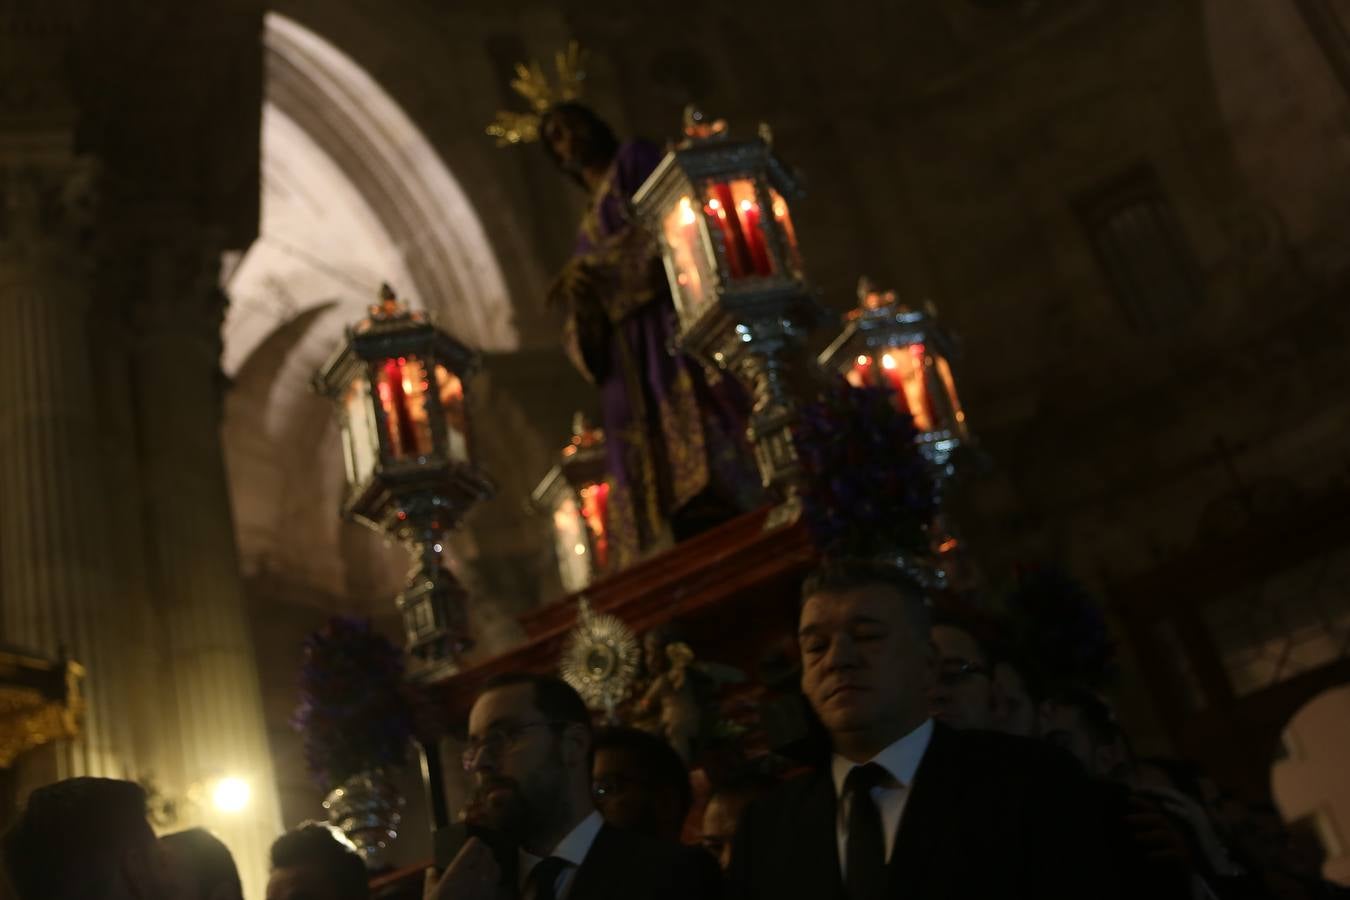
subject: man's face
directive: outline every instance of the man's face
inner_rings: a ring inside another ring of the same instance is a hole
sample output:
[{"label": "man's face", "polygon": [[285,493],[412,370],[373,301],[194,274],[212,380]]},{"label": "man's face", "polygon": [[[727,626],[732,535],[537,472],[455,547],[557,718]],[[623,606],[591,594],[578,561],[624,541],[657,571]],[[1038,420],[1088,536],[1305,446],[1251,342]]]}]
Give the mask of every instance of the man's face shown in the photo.
[{"label": "man's face", "polygon": [[[480,749],[465,763],[473,781],[474,798],[482,817],[478,823],[501,831],[521,842],[527,841],[534,827],[554,821],[564,806],[570,767],[581,764],[584,768],[584,744],[564,739],[555,723],[550,723],[534,705],[532,685],[524,684],[490,690],[477,699],[469,715],[469,744],[480,744]],[[583,758],[578,762],[578,748]]]},{"label": "man's face", "polygon": [[724,795],[715,795],[708,802],[703,815],[701,845],[716,858],[723,872],[729,869],[734,849],[734,840],[739,818],[745,807],[747,801]]},{"label": "man's face", "polygon": [[654,836],[678,839],[679,822],[674,824],[675,834],[670,834],[674,814],[668,807],[662,786],[655,784],[633,753],[623,748],[608,747],[596,750],[593,768],[593,781],[596,805],[607,822],[618,827],[635,830]]},{"label": "man's face", "polygon": [[1038,711],[1019,672],[1007,663],[999,663],[994,666],[991,700],[992,704],[992,727],[998,731],[1024,737],[1034,737],[1038,732]]},{"label": "man's face", "polygon": [[933,715],[952,727],[959,729],[987,729],[992,725],[991,680],[986,660],[975,638],[963,629],[946,625],[937,625],[932,628],[932,640],[938,654],[937,675],[931,695]]},{"label": "man's face", "polygon": [[270,876],[266,892],[266,900],[335,900],[339,896],[337,888],[333,883],[331,877],[316,865],[298,865],[273,869]]},{"label": "man's face", "polygon": [[868,732],[922,720],[932,672],[932,656],[926,638],[906,618],[907,602],[893,587],[878,584],[843,590],[829,590],[810,596],[803,605],[799,622],[799,642],[803,660],[802,689],[830,734]]}]

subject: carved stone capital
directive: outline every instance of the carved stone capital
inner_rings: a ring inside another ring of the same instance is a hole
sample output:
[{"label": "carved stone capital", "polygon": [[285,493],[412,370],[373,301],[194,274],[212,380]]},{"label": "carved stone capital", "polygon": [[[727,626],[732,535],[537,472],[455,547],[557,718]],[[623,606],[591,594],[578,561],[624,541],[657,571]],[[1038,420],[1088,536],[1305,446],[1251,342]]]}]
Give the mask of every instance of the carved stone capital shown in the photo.
[{"label": "carved stone capital", "polygon": [[56,257],[64,265],[88,265],[93,259],[93,239],[98,200],[99,163],[91,157],[44,158],[26,154],[10,161],[0,155],[0,256],[25,258]]}]

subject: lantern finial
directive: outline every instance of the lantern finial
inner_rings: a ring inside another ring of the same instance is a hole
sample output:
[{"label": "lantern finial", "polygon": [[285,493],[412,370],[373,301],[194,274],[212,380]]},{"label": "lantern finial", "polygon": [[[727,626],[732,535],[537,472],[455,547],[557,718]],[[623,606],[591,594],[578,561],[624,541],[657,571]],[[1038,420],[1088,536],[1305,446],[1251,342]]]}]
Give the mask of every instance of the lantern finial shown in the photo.
[{"label": "lantern finial", "polygon": [[867,310],[874,310],[898,305],[898,296],[894,290],[881,291],[870,278],[863,276],[858,283],[857,294],[860,308]]},{"label": "lantern finial", "polygon": [[868,297],[876,293],[876,287],[874,281],[865,275],[860,277],[857,285],[856,294],[859,303],[864,305],[867,303]]},{"label": "lantern finial", "polygon": [[725,136],[727,129],[727,124],[724,118],[710,121],[705,113],[694,104],[690,104],[685,107],[683,115],[683,132],[690,141],[701,141]]}]

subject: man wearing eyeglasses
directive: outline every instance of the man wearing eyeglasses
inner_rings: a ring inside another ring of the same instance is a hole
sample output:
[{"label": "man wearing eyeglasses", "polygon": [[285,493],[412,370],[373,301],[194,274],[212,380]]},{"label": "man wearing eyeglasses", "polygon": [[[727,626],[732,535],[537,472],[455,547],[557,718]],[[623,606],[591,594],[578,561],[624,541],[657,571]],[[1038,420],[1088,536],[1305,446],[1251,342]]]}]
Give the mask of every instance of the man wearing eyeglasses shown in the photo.
[{"label": "man wearing eyeglasses", "polygon": [[[503,896],[532,900],[693,900],[716,896],[719,890],[716,866],[699,850],[665,843],[605,824],[592,799],[592,730],[589,712],[572,687],[552,676],[512,674],[490,680],[470,711],[468,741],[463,758],[475,795],[473,824],[501,836],[501,842],[470,838],[440,878],[429,872],[425,900],[496,900]],[[503,858],[503,845],[512,848],[515,858]]]},{"label": "man wearing eyeglasses", "polygon": [[931,695],[933,717],[956,729],[988,729],[993,727],[992,673],[984,644],[977,638],[973,628],[955,620],[941,620],[933,624],[930,634],[937,653],[935,678]]},{"label": "man wearing eyeglasses", "polygon": [[936,664],[925,592],[897,567],[863,560],[838,560],[825,564],[804,585],[798,635],[802,656],[802,689],[829,736],[832,754],[819,771],[791,781],[748,807],[737,834],[730,873],[733,897],[749,900],[790,898],[966,900],[1078,900],[1116,897],[1100,812],[1090,805],[1082,789],[1087,779],[1069,756],[1039,742],[986,731],[959,731],[930,718],[930,695]]}]

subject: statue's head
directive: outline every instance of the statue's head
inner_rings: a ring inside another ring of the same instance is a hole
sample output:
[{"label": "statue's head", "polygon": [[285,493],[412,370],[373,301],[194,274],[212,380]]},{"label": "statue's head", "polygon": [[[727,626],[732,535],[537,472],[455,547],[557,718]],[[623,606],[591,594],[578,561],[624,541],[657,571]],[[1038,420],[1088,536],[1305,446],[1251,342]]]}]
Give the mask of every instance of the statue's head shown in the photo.
[{"label": "statue's head", "polygon": [[573,101],[567,101],[552,106],[543,114],[540,124],[540,138],[545,150],[553,161],[565,172],[580,183],[584,183],[583,170],[604,168],[612,161],[618,149],[618,139],[609,125],[587,106]]}]

